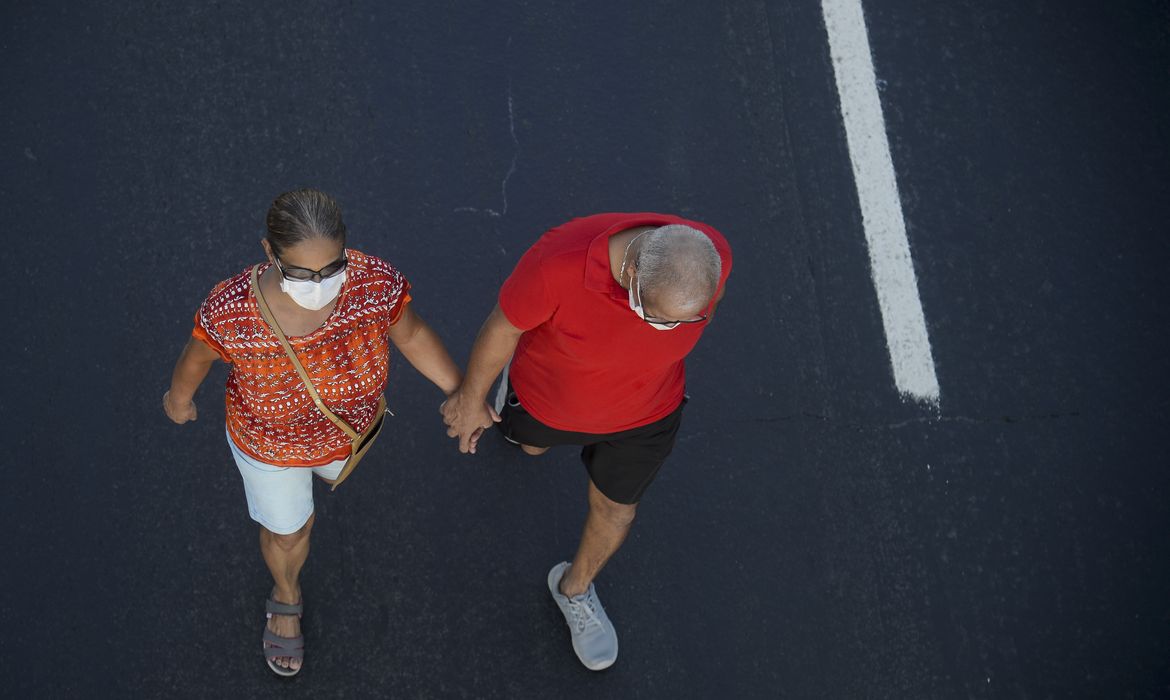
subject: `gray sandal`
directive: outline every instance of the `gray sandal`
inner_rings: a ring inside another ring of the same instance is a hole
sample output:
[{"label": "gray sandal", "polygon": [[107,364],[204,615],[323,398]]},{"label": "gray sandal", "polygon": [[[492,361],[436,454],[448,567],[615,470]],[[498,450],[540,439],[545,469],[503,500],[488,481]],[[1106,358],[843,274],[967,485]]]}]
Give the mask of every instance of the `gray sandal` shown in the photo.
[{"label": "gray sandal", "polygon": [[[262,639],[264,643],[263,648],[267,663],[273,672],[283,677],[290,677],[296,675],[303,666],[304,648],[304,639],[303,634],[295,637],[281,637],[268,628],[266,622]],[[274,614],[285,615],[296,615],[299,619],[303,612],[303,603],[294,605],[281,603],[270,598],[266,602],[266,620],[270,619]],[[278,658],[294,658],[302,661],[302,666],[295,669],[282,667],[274,662]]]}]

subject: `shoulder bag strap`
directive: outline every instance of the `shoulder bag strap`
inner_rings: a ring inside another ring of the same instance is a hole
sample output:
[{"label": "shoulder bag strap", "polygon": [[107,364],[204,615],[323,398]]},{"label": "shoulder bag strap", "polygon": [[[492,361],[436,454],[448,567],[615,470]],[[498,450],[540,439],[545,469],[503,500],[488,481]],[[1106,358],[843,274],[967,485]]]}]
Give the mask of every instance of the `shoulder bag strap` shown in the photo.
[{"label": "shoulder bag strap", "polygon": [[315,405],[328,419],[349,436],[351,440],[356,439],[360,435],[351,426],[335,414],[325,405],[312,383],[307,373],[292,347],[272,313],[259,286],[258,273],[260,265],[255,265],[251,272],[251,288],[257,300],[262,317],[272,329],[286,352]]}]

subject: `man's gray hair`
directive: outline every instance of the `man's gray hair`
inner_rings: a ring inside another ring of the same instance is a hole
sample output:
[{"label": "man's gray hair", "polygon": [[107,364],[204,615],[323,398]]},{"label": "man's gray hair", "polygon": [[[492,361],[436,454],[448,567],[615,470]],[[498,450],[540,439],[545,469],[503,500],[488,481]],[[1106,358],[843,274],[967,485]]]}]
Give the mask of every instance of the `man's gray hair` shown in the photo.
[{"label": "man's gray hair", "polygon": [[637,259],[637,268],[643,293],[652,297],[656,304],[665,304],[677,308],[698,308],[706,306],[717,290],[721,273],[721,259],[710,238],[699,230],[680,224],[672,224],[646,232]]}]

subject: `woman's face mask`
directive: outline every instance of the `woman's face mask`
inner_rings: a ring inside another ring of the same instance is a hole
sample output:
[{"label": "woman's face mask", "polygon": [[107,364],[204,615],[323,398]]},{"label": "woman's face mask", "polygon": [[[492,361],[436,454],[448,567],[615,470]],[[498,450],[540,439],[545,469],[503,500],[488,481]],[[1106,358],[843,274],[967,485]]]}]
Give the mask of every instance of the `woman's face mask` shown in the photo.
[{"label": "woman's face mask", "polygon": [[[286,268],[275,255],[273,258],[281,275],[280,289],[287,294],[300,306],[309,310],[318,310],[326,306],[337,297],[346,278],[347,257],[343,254],[342,258],[319,270],[292,267]],[[313,281],[314,276],[320,281]]]},{"label": "woman's face mask", "polygon": [[283,277],[279,288],[291,297],[300,306],[309,310],[319,310],[335,299],[339,293],[346,276],[345,270],[331,277],[323,279],[319,282],[314,282],[310,280],[291,280]]}]

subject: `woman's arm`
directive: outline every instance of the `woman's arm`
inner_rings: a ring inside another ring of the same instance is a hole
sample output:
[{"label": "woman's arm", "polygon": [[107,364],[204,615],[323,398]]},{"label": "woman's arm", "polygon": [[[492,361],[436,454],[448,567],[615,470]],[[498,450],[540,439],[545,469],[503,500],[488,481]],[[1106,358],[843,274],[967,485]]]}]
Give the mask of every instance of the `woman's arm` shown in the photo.
[{"label": "woman's arm", "polygon": [[450,395],[462,382],[462,374],[452,359],[438,335],[422,318],[413,311],[413,305],[408,302],[401,312],[398,321],[391,326],[388,337],[415,369],[432,382],[446,395]]},{"label": "woman's arm", "polygon": [[171,420],[178,424],[197,419],[197,412],[193,399],[194,394],[208,373],[213,362],[220,357],[212,348],[199,339],[191,337],[179,358],[173,371],[170,390],[165,393],[163,399],[164,411]]}]

